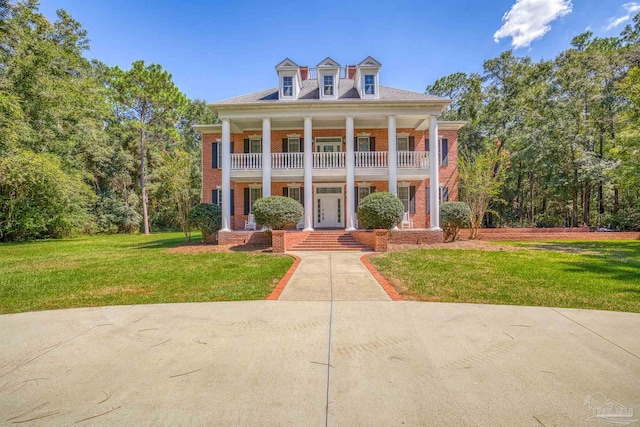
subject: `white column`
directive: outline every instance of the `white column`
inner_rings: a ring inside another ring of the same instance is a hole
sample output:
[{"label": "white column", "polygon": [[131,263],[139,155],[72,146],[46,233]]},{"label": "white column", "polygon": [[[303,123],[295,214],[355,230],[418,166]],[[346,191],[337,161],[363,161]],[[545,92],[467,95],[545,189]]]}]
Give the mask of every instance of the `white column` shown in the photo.
[{"label": "white column", "polygon": [[313,154],[312,149],[313,145],[312,134],[312,121],[311,117],[305,117],[304,120],[304,199],[304,231],[313,231],[313,183],[312,179],[313,161]]},{"label": "white column", "polygon": [[230,123],[229,119],[222,119],[222,139],[221,146],[222,153],[221,157],[222,163],[221,167],[222,169],[222,204],[221,208],[222,212],[222,226],[221,231],[231,231],[230,226],[231,199],[230,192],[231,185],[230,180],[231,155],[230,151],[231,141]]},{"label": "white column", "polygon": [[346,201],[346,231],[355,231],[353,218],[354,216],[354,201],[355,171],[354,140],[354,118],[351,116],[347,116],[345,125],[346,127]]},{"label": "white column", "polygon": [[263,118],[262,131],[262,197],[269,197],[271,194],[271,127],[270,118]]},{"label": "white column", "polygon": [[440,203],[439,196],[439,149],[438,122],[436,117],[430,117],[429,136],[429,149],[430,154],[429,158],[430,180],[430,216],[431,230],[438,231],[442,229],[439,226],[439,207]]},{"label": "white column", "polygon": [[388,171],[389,177],[388,181],[389,187],[389,193],[397,196],[397,146],[396,123],[396,116],[388,116]]}]

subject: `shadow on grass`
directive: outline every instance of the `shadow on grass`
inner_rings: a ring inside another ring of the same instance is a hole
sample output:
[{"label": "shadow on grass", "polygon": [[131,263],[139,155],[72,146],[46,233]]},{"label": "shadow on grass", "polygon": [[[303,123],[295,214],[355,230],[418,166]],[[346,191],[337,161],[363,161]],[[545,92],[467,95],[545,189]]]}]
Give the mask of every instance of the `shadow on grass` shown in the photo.
[{"label": "shadow on grass", "polygon": [[183,237],[179,238],[161,239],[133,245],[133,249],[154,249],[171,248],[185,242]]}]

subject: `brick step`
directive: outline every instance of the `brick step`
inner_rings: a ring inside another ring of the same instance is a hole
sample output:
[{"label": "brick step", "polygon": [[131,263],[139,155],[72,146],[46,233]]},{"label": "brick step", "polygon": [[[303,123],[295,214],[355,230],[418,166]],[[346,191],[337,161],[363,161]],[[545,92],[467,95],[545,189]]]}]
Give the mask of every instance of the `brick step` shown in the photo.
[{"label": "brick step", "polygon": [[306,239],[293,245],[291,250],[296,251],[370,251],[367,246],[362,244],[355,239],[348,233],[340,231],[334,232],[314,232],[309,234]]}]

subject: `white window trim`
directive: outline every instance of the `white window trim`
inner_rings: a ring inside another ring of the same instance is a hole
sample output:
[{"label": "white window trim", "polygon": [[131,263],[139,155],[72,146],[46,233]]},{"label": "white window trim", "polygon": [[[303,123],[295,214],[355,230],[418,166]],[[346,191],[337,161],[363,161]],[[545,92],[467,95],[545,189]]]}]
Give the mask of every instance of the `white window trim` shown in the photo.
[{"label": "white window trim", "polygon": [[400,184],[397,186],[398,192],[398,198],[402,201],[404,206],[404,201],[400,196],[400,188],[404,189],[406,188],[407,199],[406,200],[405,212],[410,212],[410,207],[411,203],[410,198],[411,198],[410,191],[410,185],[406,184]]},{"label": "white window trim", "polygon": [[[300,137],[289,137],[287,138],[288,146],[288,152],[301,152],[301,146]],[[291,148],[291,143],[292,141],[297,142],[298,145],[298,149],[294,151]]]},{"label": "white window trim", "polygon": [[365,151],[360,149],[360,140],[363,139],[363,141],[366,137],[368,147],[366,151],[371,151],[371,143],[370,136],[358,136],[357,139],[357,151]]},{"label": "white window trim", "polygon": [[[303,200],[304,196],[302,193],[300,184],[294,184],[292,185],[288,185],[288,197],[289,197],[297,201],[302,204],[303,204]],[[291,190],[297,190],[298,194],[298,198],[295,198],[291,196]]]},{"label": "white window trim", "polygon": [[[360,185],[362,186],[358,186],[358,205],[359,205],[363,198],[371,194],[371,187],[370,185],[364,186],[366,185]],[[362,189],[367,189],[367,194],[364,196],[362,196],[360,190]]]},{"label": "white window trim", "polygon": [[[398,136],[397,139],[396,143],[397,151],[409,151],[409,137],[407,136]],[[406,141],[406,149],[400,149],[399,146],[400,140],[402,140]]]},{"label": "white window trim", "polygon": [[[262,198],[262,186],[260,185],[249,185],[249,213],[251,213],[252,212],[254,203],[258,200]],[[259,190],[259,192],[260,196],[256,199],[254,201],[253,196],[253,194],[254,190]]]},{"label": "white window trim", "polygon": [[[368,74],[363,73],[362,86],[362,92],[365,97],[375,97],[376,95],[376,91],[377,85],[376,83],[377,77],[375,73],[373,74],[370,73]],[[373,85],[373,93],[367,93],[367,89],[366,91],[367,85],[366,80],[368,76],[373,77],[373,83],[369,86]]]},{"label": "white window trim", "polygon": [[[261,137],[257,138],[253,137],[255,138],[249,138],[249,153],[256,153],[254,154],[262,153],[262,139]],[[254,142],[258,142],[260,147],[260,151],[258,152],[253,151],[252,148],[252,143]]]},{"label": "white window trim", "polygon": [[[326,70],[318,72],[318,77],[319,93],[320,99],[337,99],[338,94],[339,76],[339,69],[337,70]],[[325,85],[324,83],[325,77],[331,77],[333,81],[332,85],[333,89],[333,95],[325,95],[324,91]]]}]

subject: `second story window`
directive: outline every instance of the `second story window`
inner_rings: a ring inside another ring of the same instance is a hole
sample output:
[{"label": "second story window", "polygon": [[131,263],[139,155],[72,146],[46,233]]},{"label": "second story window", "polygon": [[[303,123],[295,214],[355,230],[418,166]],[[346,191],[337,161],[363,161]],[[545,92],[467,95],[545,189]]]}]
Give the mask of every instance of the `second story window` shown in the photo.
[{"label": "second story window", "polygon": [[285,76],[284,78],[283,76],[283,96],[285,96],[289,97],[293,96],[293,77],[289,76]]},{"label": "second story window", "polygon": [[409,139],[406,137],[398,137],[397,140],[397,151],[409,151]]},{"label": "second story window", "polygon": [[358,137],[357,140],[357,151],[364,152],[372,151],[370,149],[370,138],[368,137]]},{"label": "second story window", "polygon": [[252,153],[261,153],[262,151],[262,143],[261,139],[250,139],[249,144],[249,152]]},{"label": "second story window", "polygon": [[364,93],[367,95],[375,95],[375,76],[373,75],[365,75],[364,78]]},{"label": "second story window", "polygon": [[325,75],[323,78],[323,95],[328,96],[333,96],[334,94],[334,77],[331,75]]}]

